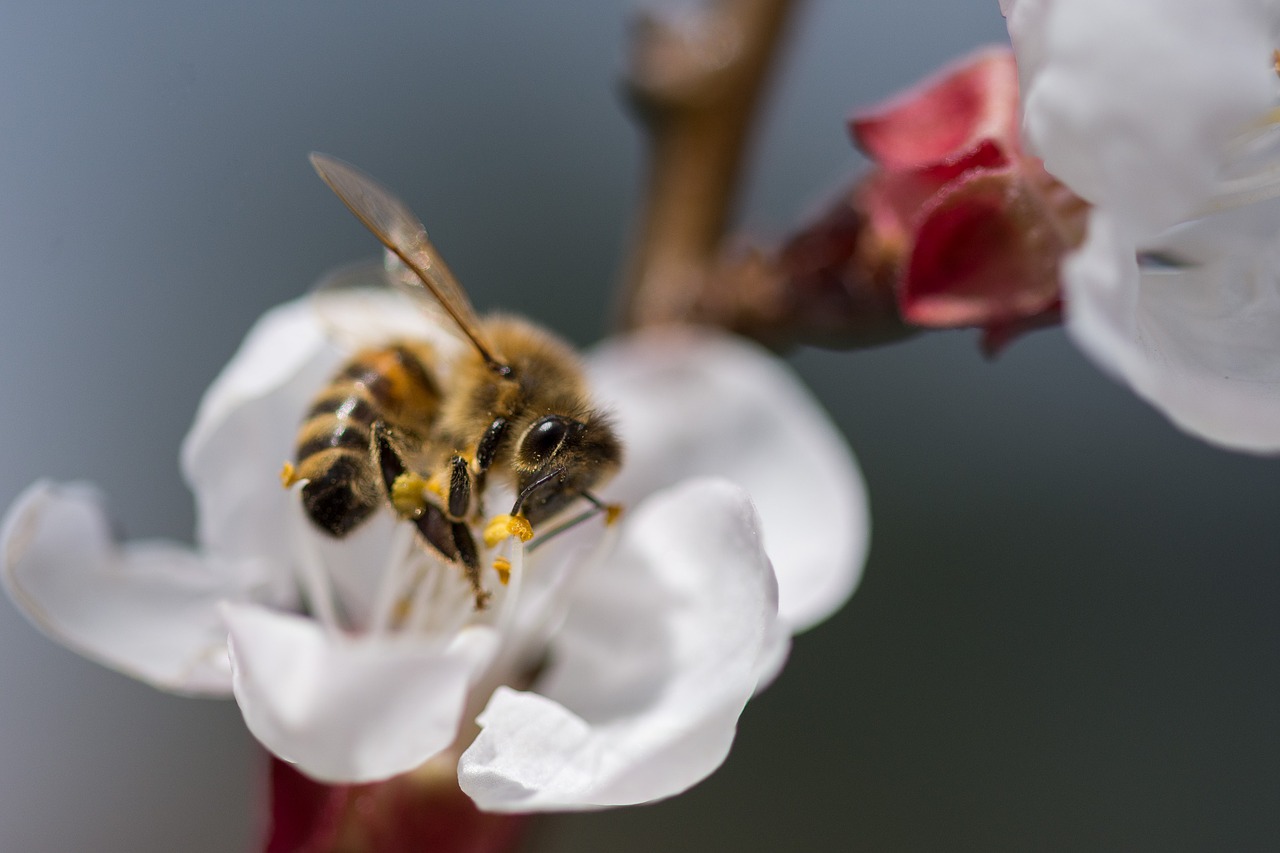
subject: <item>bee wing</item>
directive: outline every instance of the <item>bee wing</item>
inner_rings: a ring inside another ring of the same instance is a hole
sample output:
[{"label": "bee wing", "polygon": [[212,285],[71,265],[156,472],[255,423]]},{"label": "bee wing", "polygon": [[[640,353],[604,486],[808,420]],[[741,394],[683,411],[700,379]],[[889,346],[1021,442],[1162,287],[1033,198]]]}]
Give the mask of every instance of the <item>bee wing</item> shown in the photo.
[{"label": "bee wing", "polygon": [[324,276],[311,292],[310,303],[318,322],[326,337],[341,350],[352,352],[368,346],[376,346],[395,339],[429,340],[443,351],[452,351],[463,338],[455,325],[437,304],[428,305],[426,311],[414,310],[425,306],[421,299],[408,300],[395,281],[396,276],[408,274],[397,259],[392,269],[388,262],[368,261],[337,268]]},{"label": "bee wing", "polygon": [[357,217],[403,265],[404,272],[390,275],[392,284],[420,301],[440,306],[483,357],[496,369],[506,370],[481,334],[477,317],[463,289],[427,236],[424,226],[406,205],[369,176],[349,164],[324,154],[313,152],[309,159],[319,175]]}]

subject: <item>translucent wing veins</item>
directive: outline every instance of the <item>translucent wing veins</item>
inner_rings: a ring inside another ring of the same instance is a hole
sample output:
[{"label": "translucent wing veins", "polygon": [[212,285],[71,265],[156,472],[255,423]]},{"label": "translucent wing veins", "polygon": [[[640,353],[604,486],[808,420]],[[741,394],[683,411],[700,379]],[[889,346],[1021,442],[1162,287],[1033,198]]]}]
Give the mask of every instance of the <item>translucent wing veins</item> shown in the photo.
[{"label": "translucent wing veins", "polygon": [[475,312],[461,286],[427,236],[425,227],[406,205],[369,176],[349,164],[324,154],[313,152],[309,159],[321,178],[372,233],[414,273],[414,277],[390,276],[391,280],[417,298],[430,299],[441,306],[495,372],[505,376],[511,369],[501,361],[483,339]]}]

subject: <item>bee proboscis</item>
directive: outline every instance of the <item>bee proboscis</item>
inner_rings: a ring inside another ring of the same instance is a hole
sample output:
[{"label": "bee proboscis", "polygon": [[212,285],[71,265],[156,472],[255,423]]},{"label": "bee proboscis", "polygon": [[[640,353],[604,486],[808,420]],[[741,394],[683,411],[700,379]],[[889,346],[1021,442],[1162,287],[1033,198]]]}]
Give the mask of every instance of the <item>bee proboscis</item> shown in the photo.
[{"label": "bee proboscis", "polygon": [[485,524],[485,538],[517,535],[523,539],[576,501],[585,500],[596,509],[617,512],[590,492],[621,465],[622,447],[607,415],[593,404],[583,370],[573,349],[548,331],[522,318],[498,315],[477,316],[463,290],[408,207],[364,173],[335,158],[313,152],[310,162],[325,182],[404,267],[391,281],[432,315],[442,314],[466,344],[449,360],[426,340],[394,339],[357,350],[314,399],[297,434],[296,468],[287,468],[286,482],[308,479],[301,491],[305,511],[318,528],[335,537],[344,537],[385,504],[413,523],[430,549],[463,567],[480,609],[486,602],[474,529],[483,523],[483,499],[488,484],[497,480],[515,492],[512,509]]}]

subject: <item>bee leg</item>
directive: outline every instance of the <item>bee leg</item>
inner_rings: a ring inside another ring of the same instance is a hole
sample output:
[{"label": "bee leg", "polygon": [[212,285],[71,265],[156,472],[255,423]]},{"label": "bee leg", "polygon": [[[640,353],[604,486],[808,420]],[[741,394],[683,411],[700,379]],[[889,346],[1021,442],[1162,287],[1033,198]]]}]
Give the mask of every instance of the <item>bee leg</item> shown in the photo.
[{"label": "bee leg", "polygon": [[456,455],[451,459],[450,482],[448,497],[448,513],[451,518],[461,520],[473,516],[478,519],[483,515],[482,498],[488,470],[496,457],[509,426],[507,419],[499,417],[491,423],[477,445],[474,461],[470,463],[460,455]]},{"label": "bee leg", "polygon": [[461,521],[467,517],[470,508],[473,489],[473,475],[466,459],[459,455],[454,455],[450,461],[450,473],[447,503],[447,514],[453,521]]},{"label": "bee leg", "polygon": [[389,429],[383,421],[375,421],[371,427],[370,452],[387,492],[388,498],[393,497],[395,482],[408,471],[401,457],[392,444]]},{"label": "bee leg", "polygon": [[[480,586],[480,572],[478,552],[473,538],[465,523],[448,518],[444,511],[424,498],[418,511],[410,519],[428,544],[447,560],[462,564],[474,593],[477,610],[485,608],[490,595]],[[372,429],[372,451],[388,496],[394,496],[398,483],[403,484],[405,476],[416,476],[407,470],[401,457],[391,442],[388,428],[381,422],[376,422]]]},{"label": "bee leg", "polygon": [[482,588],[480,580],[480,570],[479,557],[474,539],[467,525],[462,522],[452,522],[453,540],[461,562],[465,570],[467,579],[471,585],[475,599],[475,610],[482,610],[486,607],[491,594]]},{"label": "bee leg", "polygon": [[475,461],[474,491],[476,498],[475,514],[478,518],[485,513],[481,504],[486,481],[487,472],[495,459],[508,430],[509,422],[506,418],[498,417],[489,426],[477,446]]},{"label": "bee leg", "polygon": [[432,483],[405,466],[402,456],[393,442],[390,429],[382,422],[376,422],[371,429],[371,456],[384,486],[386,495],[397,515],[406,520],[416,520],[425,512],[428,505],[427,492],[432,489]]}]

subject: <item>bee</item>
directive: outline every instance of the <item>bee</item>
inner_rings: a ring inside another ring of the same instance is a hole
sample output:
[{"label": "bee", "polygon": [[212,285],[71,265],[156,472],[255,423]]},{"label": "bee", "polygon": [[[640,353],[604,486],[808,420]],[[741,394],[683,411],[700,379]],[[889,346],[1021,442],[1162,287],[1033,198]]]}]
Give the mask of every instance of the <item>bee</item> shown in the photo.
[{"label": "bee", "polygon": [[458,353],[446,359],[426,340],[394,339],[355,352],[313,401],[296,436],[296,465],[285,464],[285,485],[307,479],[300,491],[304,509],[316,528],[341,539],[388,503],[399,516],[412,522],[429,548],[463,569],[481,610],[490,594],[483,589],[474,529],[483,523],[483,498],[488,485],[497,481],[515,494],[511,512],[497,516],[482,527],[486,543],[491,545],[511,534],[528,542],[534,531],[581,499],[591,505],[584,517],[603,510],[611,521],[619,508],[599,502],[591,490],[609,478],[621,465],[622,446],[608,416],[592,402],[582,366],[572,348],[548,331],[522,318],[499,315],[477,316],[466,295],[410,209],[366,174],[335,158],[313,152],[310,161],[320,176],[402,266],[390,281],[463,339]]}]

